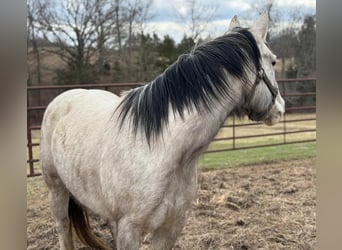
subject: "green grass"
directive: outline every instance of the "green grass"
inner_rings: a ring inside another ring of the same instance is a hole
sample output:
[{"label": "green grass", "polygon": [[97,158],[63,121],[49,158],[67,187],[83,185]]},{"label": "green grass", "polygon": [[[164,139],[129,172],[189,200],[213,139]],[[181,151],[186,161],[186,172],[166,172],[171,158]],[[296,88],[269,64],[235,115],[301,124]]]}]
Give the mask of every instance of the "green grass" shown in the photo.
[{"label": "green grass", "polygon": [[289,144],[278,146],[273,146],[258,148],[238,150],[232,151],[212,153],[208,153],[204,154],[200,157],[199,164],[200,168],[203,169],[221,168],[232,167],[242,165],[248,165],[261,163],[265,163],[274,161],[287,160],[301,159],[308,158],[316,156],[316,143],[314,142],[307,143]]}]

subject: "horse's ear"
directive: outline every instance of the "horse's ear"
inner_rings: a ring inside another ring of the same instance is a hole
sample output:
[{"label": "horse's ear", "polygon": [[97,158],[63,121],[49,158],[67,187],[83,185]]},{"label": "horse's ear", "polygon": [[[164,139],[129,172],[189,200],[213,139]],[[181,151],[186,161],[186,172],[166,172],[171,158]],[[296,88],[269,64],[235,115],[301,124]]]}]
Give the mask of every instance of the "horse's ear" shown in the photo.
[{"label": "horse's ear", "polygon": [[228,31],[232,31],[235,27],[240,27],[240,23],[236,15],[232,18],[232,19],[230,23]]},{"label": "horse's ear", "polygon": [[264,40],[266,40],[267,32],[268,32],[269,16],[267,9],[266,11],[264,11],[256,22],[256,23],[253,28],[255,29],[256,33],[260,35],[260,37]]}]

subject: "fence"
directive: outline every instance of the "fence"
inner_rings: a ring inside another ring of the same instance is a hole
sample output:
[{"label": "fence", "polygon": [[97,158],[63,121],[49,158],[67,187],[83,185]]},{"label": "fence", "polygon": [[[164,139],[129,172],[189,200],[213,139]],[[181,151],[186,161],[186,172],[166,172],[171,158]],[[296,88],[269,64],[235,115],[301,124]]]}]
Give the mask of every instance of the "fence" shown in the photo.
[{"label": "fence", "polygon": [[[206,153],[218,152],[282,145],[287,144],[311,142],[316,141],[316,102],[315,98],[316,94],[316,79],[312,78],[304,79],[279,79],[278,82],[281,93],[287,105],[285,114],[280,124],[273,127],[267,127],[258,123],[252,123],[246,120],[237,120],[234,116],[229,118],[227,123],[223,125],[218,135],[214,140]],[[117,84],[110,83],[106,84],[61,85],[31,86],[27,86],[27,124],[28,172],[27,177],[41,175],[38,169],[39,155],[39,133],[42,117],[47,104],[56,96],[66,90],[76,88],[85,88],[89,89],[94,88],[107,90],[117,94],[121,91],[143,85],[138,83],[131,83]],[[258,142],[258,138],[270,138],[266,144],[263,139]],[[294,126],[290,124],[305,124],[300,126]],[[253,140],[253,143],[246,143],[247,140]],[[310,136],[298,136],[306,134]],[[292,135],[297,135],[291,139]],[[278,138],[273,141],[272,138]],[[241,133],[237,132],[245,131]]]}]

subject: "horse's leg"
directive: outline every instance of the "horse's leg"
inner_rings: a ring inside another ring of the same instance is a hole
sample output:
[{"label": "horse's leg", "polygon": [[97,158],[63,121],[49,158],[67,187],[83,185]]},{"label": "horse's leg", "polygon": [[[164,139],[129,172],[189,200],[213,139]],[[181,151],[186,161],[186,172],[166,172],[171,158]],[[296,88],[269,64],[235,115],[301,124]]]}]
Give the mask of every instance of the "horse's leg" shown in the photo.
[{"label": "horse's leg", "polygon": [[185,215],[175,219],[172,223],[165,225],[162,226],[153,232],[152,241],[152,249],[155,250],[171,250],[174,246],[174,245],[184,226],[185,219]]},{"label": "horse's leg", "polygon": [[49,189],[49,194],[50,206],[53,216],[55,220],[59,239],[60,249],[63,250],[72,250],[73,248],[72,236],[69,219],[68,215],[69,193],[68,191],[62,182],[58,177],[53,177],[51,178],[45,177],[45,180]]},{"label": "horse's leg", "polygon": [[138,250],[140,245],[140,232],[138,228],[129,220],[125,218],[123,218],[119,220],[117,227],[117,249],[120,250]]},{"label": "horse's leg", "polygon": [[118,249],[116,248],[117,240],[117,222],[113,220],[108,220],[108,223],[110,230],[113,240],[113,244],[111,245],[115,248],[113,249]]}]

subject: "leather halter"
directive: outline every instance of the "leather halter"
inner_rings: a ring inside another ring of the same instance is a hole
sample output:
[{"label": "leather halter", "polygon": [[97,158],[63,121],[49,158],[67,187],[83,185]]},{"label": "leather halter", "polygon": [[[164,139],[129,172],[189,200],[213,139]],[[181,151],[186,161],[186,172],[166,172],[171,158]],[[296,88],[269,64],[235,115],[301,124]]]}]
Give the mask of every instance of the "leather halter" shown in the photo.
[{"label": "leather halter", "polygon": [[255,93],[256,88],[258,84],[262,81],[265,83],[269,90],[272,96],[272,102],[269,108],[270,108],[274,105],[276,97],[278,93],[278,88],[273,86],[271,82],[266,74],[264,69],[262,68],[259,69],[257,76],[250,92],[248,96],[247,97],[247,106],[246,110],[249,115],[250,111],[251,102]]}]

